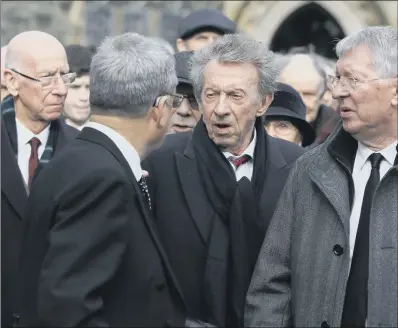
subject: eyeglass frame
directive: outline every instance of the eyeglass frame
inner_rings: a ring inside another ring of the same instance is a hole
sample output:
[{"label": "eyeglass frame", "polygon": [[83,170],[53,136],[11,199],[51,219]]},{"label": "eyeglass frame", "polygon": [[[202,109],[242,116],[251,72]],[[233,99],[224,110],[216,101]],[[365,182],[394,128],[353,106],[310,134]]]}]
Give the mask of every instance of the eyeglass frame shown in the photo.
[{"label": "eyeglass frame", "polygon": [[[380,80],[392,79],[390,78],[380,78],[368,80],[359,80],[355,78],[351,77],[346,77],[346,79],[348,79],[354,82],[354,87],[350,86],[349,85],[350,89],[349,90],[345,89],[343,90],[348,91],[353,90],[353,91],[357,90],[358,84],[359,83],[367,83]],[[328,88],[332,91],[336,88],[338,84],[342,83],[341,80],[341,76],[340,78],[332,75],[327,75],[327,84]],[[331,84],[330,79],[332,79],[335,81],[337,81],[335,85],[336,86],[330,87]],[[342,84],[345,85],[347,84]]]},{"label": "eyeglass frame", "polygon": [[[194,110],[199,110],[199,103],[194,95],[190,94],[192,95],[183,95],[184,99],[186,98],[187,99],[189,103],[191,108]],[[194,99],[195,103],[196,101],[197,106],[192,106],[192,103],[190,99]],[[181,107],[181,104],[180,105]]]},{"label": "eyeglass frame", "polygon": [[[40,79],[34,78],[25,74],[22,73],[12,68],[10,70],[14,72],[23,77],[33,81],[38,82],[39,82],[41,85],[43,80],[47,80],[54,79],[54,76],[46,77],[44,77]],[[61,75],[61,80],[63,76],[71,76],[72,81],[68,83],[64,82],[66,84],[68,84],[73,83],[75,78],[76,78],[77,74],[73,72],[69,73],[68,73]],[[50,84],[50,85],[45,87],[45,88],[50,87],[54,84]]]},{"label": "eyeglass frame", "polygon": [[[181,106],[182,100],[183,102],[184,96],[182,94],[178,94],[166,93],[158,96],[155,100],[153,104],[153,107],[157,107],[159,106],[160,98],[164,96],[169,96],[178,98],[180,101],[178,105],[179,106],[174,107],[172,106],[171,105],[172,109],[176,109]],[[166,101],[167,103],[167,100]]]}]

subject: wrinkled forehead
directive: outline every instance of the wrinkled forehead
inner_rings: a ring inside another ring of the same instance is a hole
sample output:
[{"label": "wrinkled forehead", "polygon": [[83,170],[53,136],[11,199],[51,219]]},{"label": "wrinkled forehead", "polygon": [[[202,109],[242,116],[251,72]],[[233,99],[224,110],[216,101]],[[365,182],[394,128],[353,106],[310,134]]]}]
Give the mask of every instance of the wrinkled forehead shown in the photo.
[{"label": "wrinkled forehead", "polygon": [[49,73],[64,72],[69,70],[69,67],[66,54],[64,48],[60,46],[51,47],[50,46],[44,51],[41,50],[28,53],[21,57],[22,64],[29,70],[38,73]]},{"label": "wrinkled forehead", "polygon": [[336,74],[343,75],[352,75],[359,74],[364,76],[373,75],[376,73],[371,52],[366,46],[361,46],[357,48],[349,51],[339,58],[336,64]]},{"label": "wrinkled forehead", "polygon": [[210,87],[214,87],[219,88],[224,90],[229,89],[241,88],[244,89],[249,89],[254,87],[256,91],[259,80],[258,72],[256,68],[253,64],[247,63],[221,63],[216,61],[212,61],[206,65],[204,76],[204,80],[205,86]]}]

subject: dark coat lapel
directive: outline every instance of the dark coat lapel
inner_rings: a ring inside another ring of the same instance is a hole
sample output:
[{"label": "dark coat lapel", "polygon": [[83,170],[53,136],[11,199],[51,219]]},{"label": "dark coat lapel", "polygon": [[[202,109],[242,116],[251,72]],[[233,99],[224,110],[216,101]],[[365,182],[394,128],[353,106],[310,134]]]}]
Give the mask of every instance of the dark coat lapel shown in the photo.
[{"label": "dark coat lapel", "polygon": [[206,244],[211,228],[211,223],[215,214],[215,213],[207,200],[207,196],[204,191],[201,180],[198,174],[192,142],[192,139],[190,139],[183,154],[177,152],[175,155],[177,170],[182,190],[192,218],[197,229],[201,237],[202,241]]},{"label": "dark coat lapel", "polygon": [[91,128],[87,127],[82,130],[82,131],[77,138],[89,141],[101,145],[113,154],[113,155],[124,169],[128,177],[136,192],[135,194],[136,200],[142,213],[149,232],[159,253],[171,279],[184,305],[187,303],[184,300],[182,292],[163,248],[157,235],[155,226],[147,205],[142,197],[140,187],[139,189],[138,183],[127,161],[114,142],[101,132]]},{"label": "dark coat lapel", "polygon": [[[282,154],[276,139],[271,137],[266,134],[266,161],[265,174],[264,179],[266,179],[261,195],[261,198],[259,206],[261,213],[261,217],[266,220],[265,225],[266,230],[273,215],[275,205],[279,199],[280,191],[275,190],[278,188],[282,189],[284,184],[281,184],[281,172],[284,170],[288,170],[288,164],[286,160]],[[268,206],[268,204],[272,205],[274,206]]]},{"label": "dark coat lapel", "polygon": [[28,198],[26,189],[25,188],[21,172],[20,172],[17,160],[11,145],[8,134],[7,134],[4,122],[2,120],[1,127],[2,128],[1,135],[1,154],[2,158],[1,179],[2,186],[1,187],[2,191],[12,206],[18,214],[21,219],[24,214],[23,212]]}]

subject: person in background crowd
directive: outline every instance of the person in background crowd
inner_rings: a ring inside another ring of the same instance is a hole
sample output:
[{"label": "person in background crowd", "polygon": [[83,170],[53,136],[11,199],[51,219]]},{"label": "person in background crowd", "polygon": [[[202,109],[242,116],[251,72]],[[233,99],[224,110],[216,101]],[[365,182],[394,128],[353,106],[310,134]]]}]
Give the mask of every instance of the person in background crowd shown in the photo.
[{"label": "person in background crowd", "polygon": [[28,31],[17,35],[9,42],[5,63],[4,80],[10,95],[1,104],[2,117],[1,128],[1,258],[2,269],[1,308],[2,327],[12,327],[18,318],[17,286],[16,279],[20,247],[22,236],[22,219],[36,170],[38,166],[45,166],[52,158],[66,143],[77,135],[78,131],[68,126],[60,119],[69,84],[73,82],[76,74],[70,73],[65,50],[61,43],[54,37],[46,33],[37,31]]},{"label": "person in background crowd", "polygon": [[194,53],[192,60],[191,81],[203,115],[193,131],[169,135],[161,148],[151,154],[143,164],[149,175],[148,180],[156,224],[173,268],[180,283],[192,316],[219,327],[243,327],[244,300],[257,256],[271,217],[291,166],[304,150],[295,144],[268,136],[264,129],[261,118],[272,101],[278,72],[274,66],[273,57],[264,45],[245,35],[229,34],[219,38],[213,43]]},{"label": "person in background crowd", "polygon": [[322,99],[327,88],[326,73],[320,60],[317,54],[309,53],[294,53],[288,55],[289,60],[286,65],[282,70],[279,77],[279,81],[289,85],[298,91],[302,98],[307,108],[306,120],[311,124],[317,136],[324,123],[329,120],[330,116],[333,114],[333,110],[322,103]]},{"label": "person in background crowd", "polygon": [[77,74],[75,81],[68,86],[69,91],[64,104],[63,113],[65,117],[65,122],[69,125],[79,130],[81,130],[88,121],[90,116],[89,95],[89,91],[90,75],[89,75],[92,53],[87,47],[79,45],[67,45],[65,48],[69,65],[71,71]]},{"label": "person in background crowd", "polygon": [[[335,113],[338,112],[338,105],[339,103],[337,99],[334,99],[331,91],[328,87],[323,95],[321,102],[322,103],[334,110]],[[326,75],[334,75],[335,73],[335,65],[336,65],[335,61],[320,57],[320,65],[322,65],[324,72],[325,70]],[[333,118],[335,114],[332,114],[331,118]]]},{"label": "person in background crowd", "polygon": [[180,94],[184,95],[184,100],[178,108],[172,118],[172,122],[171,131],[176,133],[190,131],[194,128],[201,117],[201,114],[198,103],[194,95],[193,88],[189,75],[190,71],[190,61],[194,52],[182,51],[184,52],[179,52],[174,55],[176,62],[176,71],[178,80],[177,91]]},{"label": "person in background crowd", "polygon": [[312,144],[315,139],[315,134],[311,125],[305,120],[306,114],[306,108],[301,97],[296,90],[288,85],[281,83],[279,83],[277,87],[277,91],[271,104],[263,116],[265,129],[269,135],[295,143],[304,147]]},{"label": "person in background crowd", "polygon": [[202,8],[194,11],[182,20],[178,28],[179,37],[176,42],[177,51],[195,51],[200,49],[204,46],[215,41],[219,37],[225,34],[229,34],[236,33],[237,28],[235,23],[228,18],[220,10],[206,8]]},{"label": "person in background crowd", "polygon": [[20,282],[21,290],[21,326],[41,327],[183,327],[186,323],[185,304],[180,288],[157,235],[150,210],[152,205],[140,163],[150,152],[161,145],[169,127],[172,114],[184,98],[174,93],[177,83],[174,57],[164,46],[149,38],[133,33],[126,33],[105,39],[92,59],[90,74],[90,103],[93,117],[76,139],[40,173],[28,201],[21,258]]},{"label": "person in background crowd", "polygon": [[0,73],[1,81],[1,86],[0,84],[1,92],[1,97],[0,101],[4,101],[2,100],[8,95],[9,95],[4,77],[5,60],[7,51],[7,46],[3,46],[1,49],[1,61],[0,59],[1,69]]},{"label": "person in background crowd", "polygon": [[247,327],[398,327],[398,284],[397,269],[398,209],[397,205],[398,185],[397,127],[398,123],[397,29],[389,26],[374,26],[364,28],[344,38],[336,46],[337,57],[336,76],[329,77],[329,85],[335,98],[339,100],[339,109],[342,119],[337,128],[323,144],[309,151],[300,158],[292,170],[277,207],[259,256],[247,297],[245,323]]}]

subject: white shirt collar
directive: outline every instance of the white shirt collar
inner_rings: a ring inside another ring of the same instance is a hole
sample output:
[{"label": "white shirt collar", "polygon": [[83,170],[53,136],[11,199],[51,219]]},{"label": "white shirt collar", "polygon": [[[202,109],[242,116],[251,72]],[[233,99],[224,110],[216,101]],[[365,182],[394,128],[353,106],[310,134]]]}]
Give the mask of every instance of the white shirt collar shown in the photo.
[{"label": "white shirt collar", "polygon": [[[358,143],[358,147],[356,157],[356,161],[358,161],[358,166],[361,171],[363,167],[368,159],[370,155],[374,153],[374,151],[370,149],[363,144],[359,142]],[[396,149],[398,142],[398,141],[394,141],[391,145],[378,152],[383,155],[384,159],[392,166],[394,165],[394,161],[397,154],[397,150]]]},{"label": "white shirt collar", "polygon": [[114,130],[102,124],[94,122],[88,122],[84,127],[89,127],[97,130],[103,133],[111,139],[122,153],[129,165],[137,181],[139,181],[143,175],[141,165],[141,161],[139,155],[135,149],[124,137]]},{"label": "white shirt collar", "polygon": [[33,137],[35,137],[39,139],[41,143],[41,145],[45,146],[47,142],[49,135],[50,128],[50,124],[42,131],[38,134],[37,135],[35,134],[23,125],[17,117],[16,120],[16,124],[18,140],[18,146],[28,144]]},{"label": "white shirt collar", "polygon": [[236,158],[236,157],[240,157],[244,155],[249,155],[253,161],[254,157],[254,154],[256,142],[256,130],[254,130],[254,132],[252,140],[248,147],[245,149],[241,155],[237,156],[229,152],[222,152],[223,154],[227,159],[231,157]]}]

